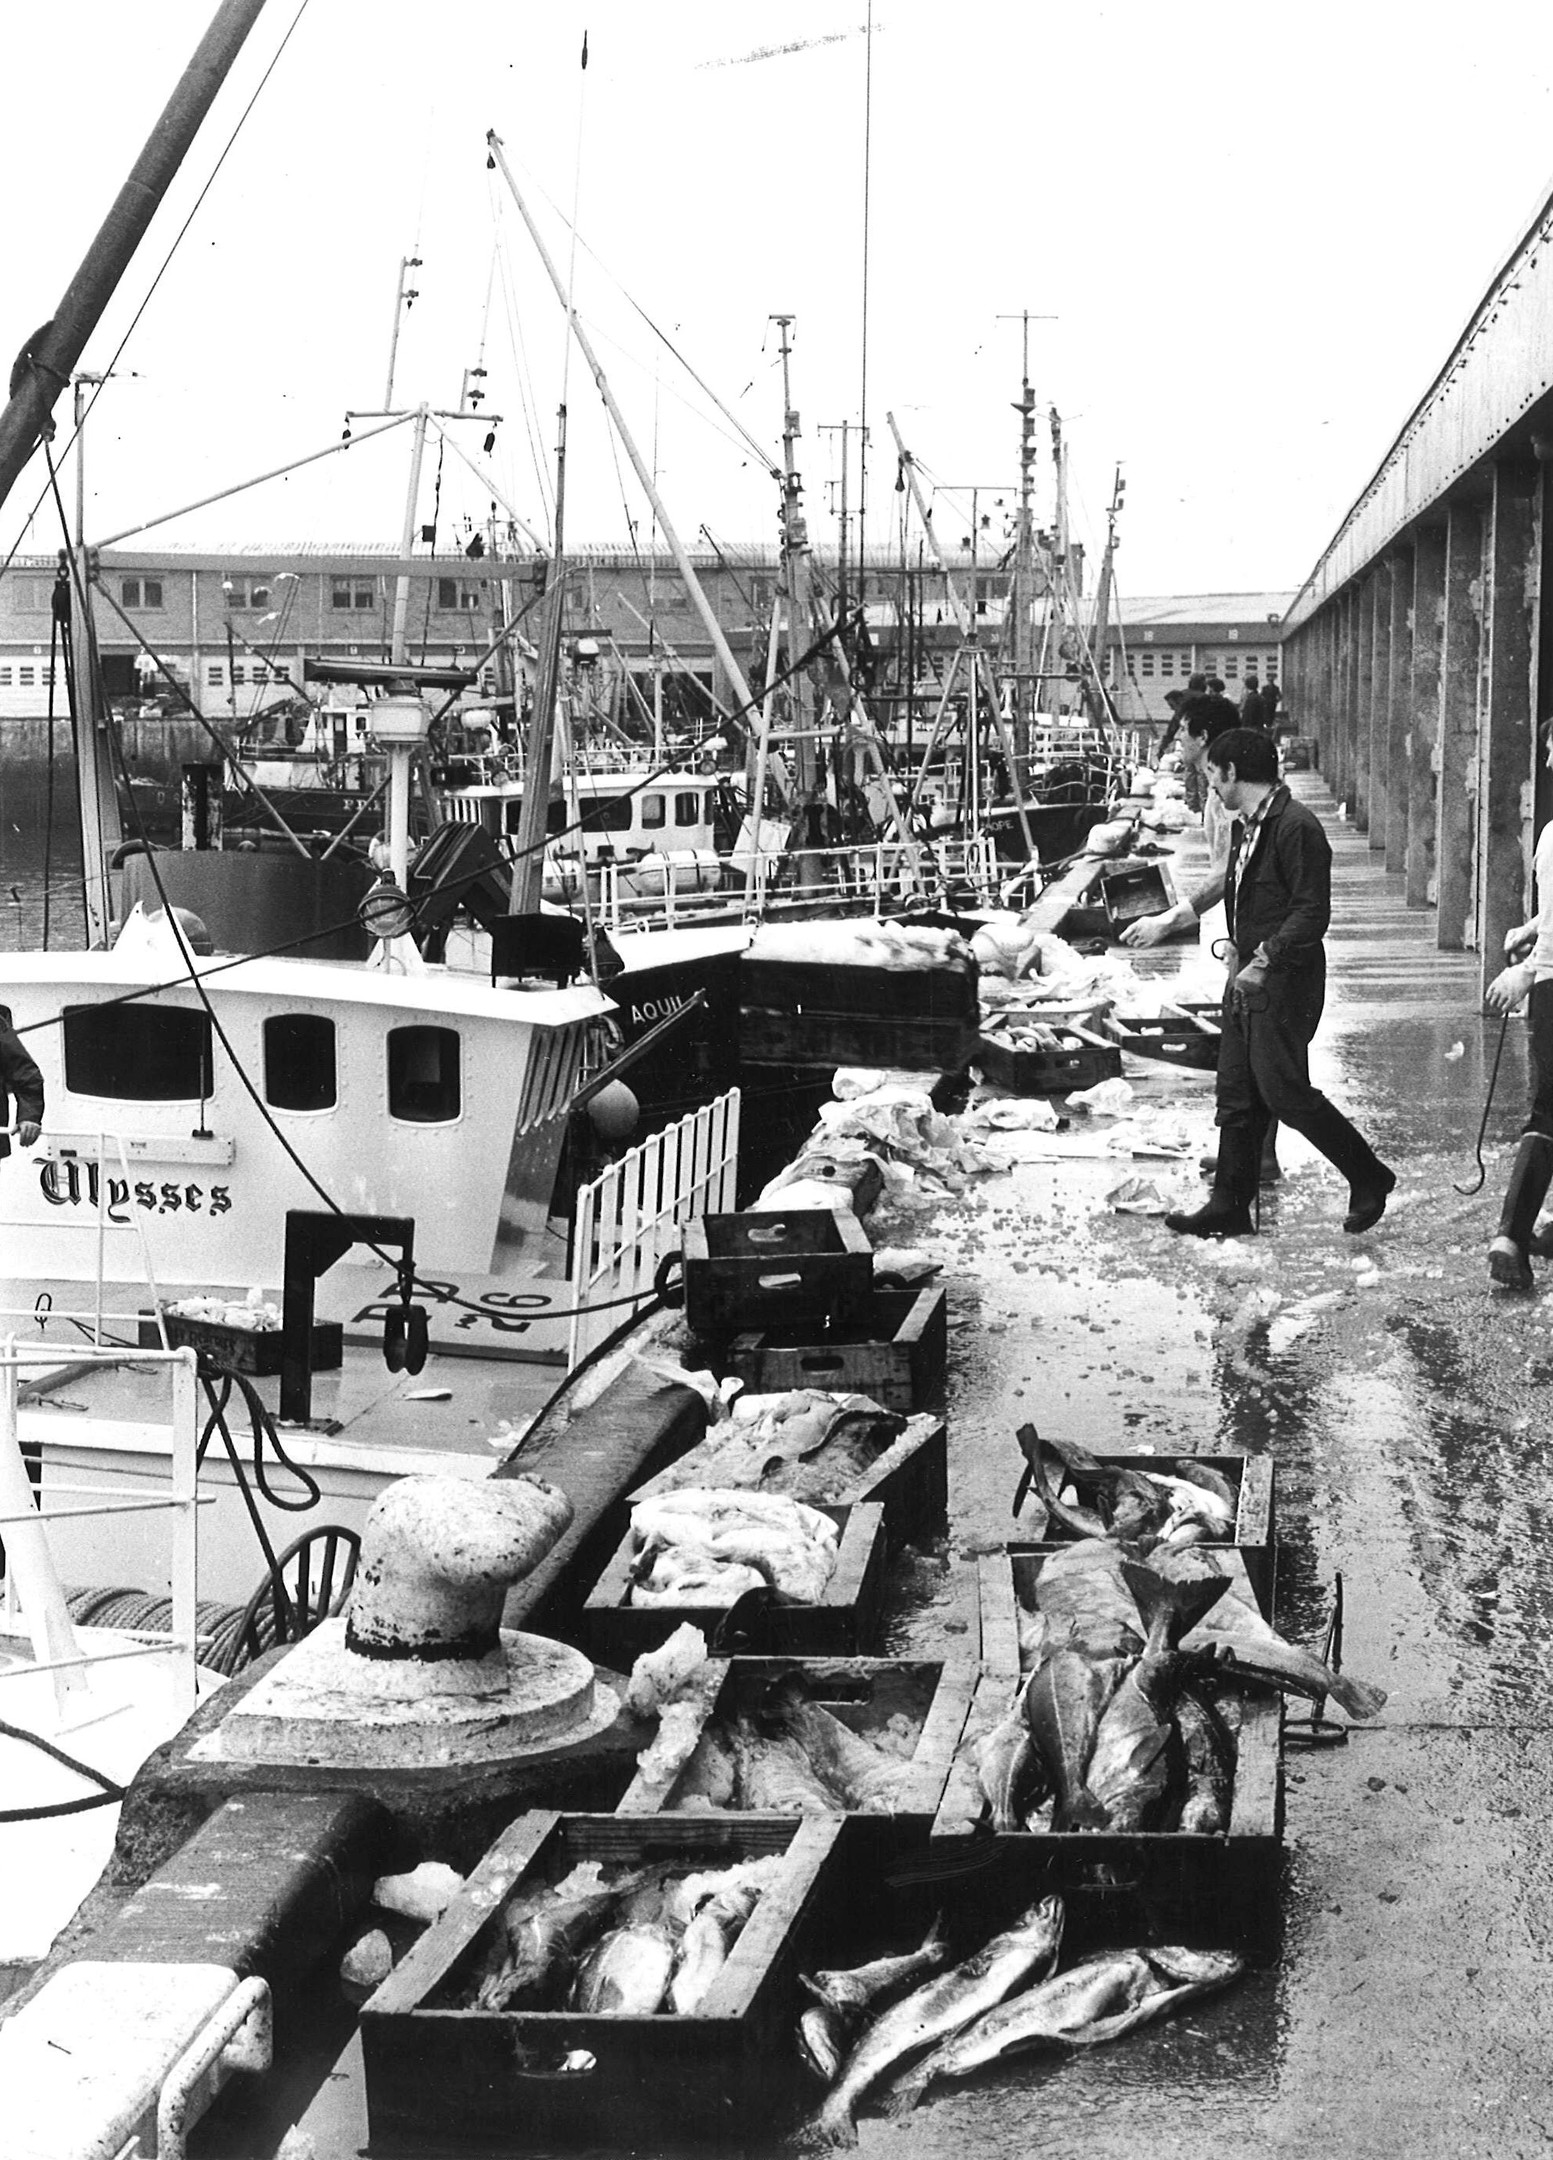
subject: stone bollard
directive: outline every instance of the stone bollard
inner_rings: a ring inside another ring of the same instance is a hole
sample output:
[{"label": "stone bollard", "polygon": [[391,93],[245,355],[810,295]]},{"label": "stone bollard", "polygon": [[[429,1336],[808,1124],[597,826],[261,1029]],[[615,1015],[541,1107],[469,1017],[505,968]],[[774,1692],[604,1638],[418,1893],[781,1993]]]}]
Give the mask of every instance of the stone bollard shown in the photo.
[{"label": "stone bollard", "polygon": [[347,1656],[376,1666],[371,1692],[404,1696],[500,1693],[511,1678],[501,1641],[500,1618],[508,1588],[528,1575],[552,1549],[572,1521],[573,1508],[563,1492],[541,1480],[525,1477],[485,1482],[439,1476],[407,1476],[390,1485],[373,1504],[364,1527],[360,1562],[347,1614],[344,1643]]}]

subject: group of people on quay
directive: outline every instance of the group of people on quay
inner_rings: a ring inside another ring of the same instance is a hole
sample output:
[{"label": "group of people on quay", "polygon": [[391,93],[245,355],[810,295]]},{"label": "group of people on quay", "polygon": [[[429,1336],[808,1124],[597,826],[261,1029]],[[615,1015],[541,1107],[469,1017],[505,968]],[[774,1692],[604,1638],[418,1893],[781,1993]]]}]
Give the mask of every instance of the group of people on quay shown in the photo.
[{"label": "group of people on quay", "polygon": [[[1200,1209],[1165,1216],[1172,1232],[1206,1238],[1241,1237],[1259,1230],[1259,1189],[1281,1177],[1275,1141],[1280,1122],[1302,1133],[1348,1179],[1349,1195],[1344,1231],[1360,1234],[1379,1222],[1397,1178],[1353,1125],[1310,1081],[1308,1053],[1322,1014],[1325,986],[1324,934],[1329,923],[1332,849],[1318,818],[1293,796],[1280,774],[1280,689],[1248,676],[1238,711],[1218,678],[1194,675],[1184,691],[1167,693],[1173,715],[1160,754],[1178,740],[1189,806],[1201,811],[1209,850],[1209,875],[1198,891],[1169,910],[1134,923],[1122,935],[1135,950],[1152,947],[1224,902],[1229,935],[1214,949],[1227,968],[1215,1102],[1219,1142],[1209,1197]],[[1505,966],[1485,990],[1486,1008],[1503,1019],[1524,1005],[1530,1030],[1530,1102],[1488,1262],[1491,1281],[1515,1293],[1534,1288],[1531,1257],[1553,1258],[1553,1228],[1538,1231],[1537,1220],[1553,1180],[1553,827],[1550,823],[1539,838],[1533,862],[1536,912],[1504,937]],[[1552,721],[1543,730],[1544,757],[1553,771]]]}]

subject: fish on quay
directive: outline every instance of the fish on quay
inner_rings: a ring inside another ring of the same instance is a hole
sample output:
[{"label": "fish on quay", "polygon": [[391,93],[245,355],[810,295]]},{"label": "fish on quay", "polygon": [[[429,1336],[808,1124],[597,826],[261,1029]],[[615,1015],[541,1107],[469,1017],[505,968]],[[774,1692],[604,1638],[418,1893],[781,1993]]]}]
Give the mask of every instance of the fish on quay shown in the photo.
[{"label": "fish on quay", "polygon": [[855,2026],[874,2008],[922,1978],[941,1969],[948,1962],[948,1946],[941,1915],[934,1920],[920,1946],[915,1951],[880,1958],[850,1969],[824,1969],[800,1976],[802,1985],[818,2004],[831,2012],[843,2026]]},{"label": "fish on quay", "polygon": [[831,2144],[850,2145],[856,2142],[855,2114],[860,2102],[896,2064],[956,2032],[999,2002],[1033,1972],[1050,1966],[1060,1946],[1064,1917],[1061,1899],[1049,1896],[1028,1909],[1012,1926],[992,1938],[981,1950],[904,1998],[867,2027],[851,2052],[817,2119],[819,2131]]}]

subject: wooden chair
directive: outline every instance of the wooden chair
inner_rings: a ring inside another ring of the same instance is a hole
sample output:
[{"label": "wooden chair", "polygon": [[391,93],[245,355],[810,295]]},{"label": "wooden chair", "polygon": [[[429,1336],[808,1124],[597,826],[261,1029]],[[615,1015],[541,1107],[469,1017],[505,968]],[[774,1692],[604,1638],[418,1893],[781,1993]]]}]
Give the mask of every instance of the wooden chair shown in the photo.
[{"label": "wooden chair", "polygon": [[249,1600],[236,1627],[222,1670],[234,1672],[278,1643],[298,1642],[324,1619],[338,1615],[348,1600],[359,1558],[360,1538],[352,1529],[337,1525],[324,1525],[306,1532],[281,1554]]}]

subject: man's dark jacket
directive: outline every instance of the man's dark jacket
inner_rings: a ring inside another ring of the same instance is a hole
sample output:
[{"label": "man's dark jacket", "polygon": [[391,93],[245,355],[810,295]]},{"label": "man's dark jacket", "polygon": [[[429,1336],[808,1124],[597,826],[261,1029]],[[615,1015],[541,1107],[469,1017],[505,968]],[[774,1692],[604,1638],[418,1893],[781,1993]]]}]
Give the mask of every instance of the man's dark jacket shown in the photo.
[{"label": "man's dark jacket", "polygon": [[10,1152],[10,1142],[5,1130],[10,1124],[10,1094],[15,1093],[17,1121],[42,1123],[44,1115],[44,1085],[41,1073],[13,1030],[9,1010],[0,1005],[0,1159]]},{"label": "man's dark jacket", "polygon": [[[1247,859],[1241,864],[1238,878],[1227,884],[1225,898],[1234,944],[1242,964],[1261,946],[1265,946],[1271,972],[1324,971],[1323,937],[1330,919],[1331,846],[1318,819],[1281,784],[1275,788]],[[1237,819],[1232,831],[1231,862],[1241,838],[1243,821]]]}]

